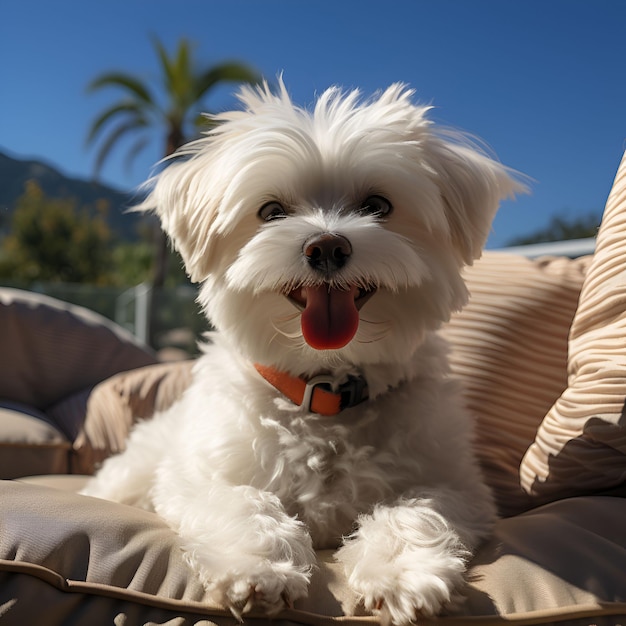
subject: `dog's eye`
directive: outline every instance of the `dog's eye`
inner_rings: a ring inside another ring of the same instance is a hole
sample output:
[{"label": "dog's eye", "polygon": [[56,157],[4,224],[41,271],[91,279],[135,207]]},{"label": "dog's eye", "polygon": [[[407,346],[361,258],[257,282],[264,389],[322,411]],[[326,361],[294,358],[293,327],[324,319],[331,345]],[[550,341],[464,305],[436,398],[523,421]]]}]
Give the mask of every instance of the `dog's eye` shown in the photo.
[{"label": "dog's eye", "polygon": [[270,221],[287,217],[287,212],[283,206],[279,203],[275,201],[272,201],[267,203],[260,208],[258,212],[258,216],[264,221],[268,222]]},{"label": "dog's eye", "polygon": [[387,216],[392,212],[393,208],[390,202],[384,197],[377,195],[371,195],[362,204],[358,211],[360,214],[367,215],[371,215],[376,217],[383,218]]}]

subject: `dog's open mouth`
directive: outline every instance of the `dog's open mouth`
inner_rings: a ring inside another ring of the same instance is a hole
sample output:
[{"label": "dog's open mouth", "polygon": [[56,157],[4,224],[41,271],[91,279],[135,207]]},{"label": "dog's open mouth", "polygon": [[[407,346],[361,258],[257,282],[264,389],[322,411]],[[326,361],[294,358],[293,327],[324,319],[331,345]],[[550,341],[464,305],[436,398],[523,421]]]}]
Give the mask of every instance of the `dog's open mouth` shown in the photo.
[{"label": "dog's open mouth", "polygon": [[321,350],[339,349],[348,344],[353,338],[358,330],[360,309],[371,297],[376,292],[375,288],[363,288],[355,286],[348,289],[342,289],[333,287],[328,284],[323,284],[312,286],[299,286],[286,294],[290,301],[302,311],[301,320],[302,333],[307,344],[316,349]]}]

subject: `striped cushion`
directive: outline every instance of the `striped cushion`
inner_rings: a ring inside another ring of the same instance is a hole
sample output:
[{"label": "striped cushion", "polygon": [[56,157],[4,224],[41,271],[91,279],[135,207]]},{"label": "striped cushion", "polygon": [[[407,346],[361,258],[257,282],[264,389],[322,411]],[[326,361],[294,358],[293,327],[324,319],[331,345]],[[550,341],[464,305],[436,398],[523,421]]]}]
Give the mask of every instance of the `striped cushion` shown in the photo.
[{"label": "striped cushion", "polygon": [[[86,412],[81,413],[84,419],[73,444],[74,454],[74,471],[87,474],[93,473],[97,465],[107,457],[123,449],[129,432],[136,421],[150,417],[156,412],[165,410],[179,398],[191,381],[191,373],[194,361],[180,361],[152,365],[118,374],[98,384],[91,393],[87,401]],[[67,414],[72,408],[66,406],[62,408]]]},{"label": "striped cushion", "polygon": [[538,502],[611,488],[626,482],[626,176],[626,154],[618,171],[612,191],[608,199],[597,240],[596,250],[583,286],[569,341],[568,386],[547,414],[538,431],[535,441],[526,454],[521,465],[521,475],[523,488]]},{"label": "striped cushion", "polygon": [[452,345],[451,363],[453,372],[464,384],[467,403],[476,418],[476,447],[487,480],[493,488],[501,514],[509,515],[530,507],[532,503],[519,485],[519,464],[545,414],[566,386],[567,338],[589,259],[547,258],[532,260],[516,255],[486,252],[480,261],[466,271],[466,278],[471,295],[469,303],[460,314],[456,314],[442,332]]}]

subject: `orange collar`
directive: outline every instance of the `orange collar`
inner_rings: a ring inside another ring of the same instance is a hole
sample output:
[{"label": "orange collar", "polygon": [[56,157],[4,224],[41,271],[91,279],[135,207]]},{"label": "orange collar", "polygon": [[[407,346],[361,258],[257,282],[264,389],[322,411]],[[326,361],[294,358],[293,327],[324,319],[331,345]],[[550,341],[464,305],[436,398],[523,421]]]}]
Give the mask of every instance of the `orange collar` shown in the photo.
[{"label": "orange collar", "polygon": [[333,416],[368,399],[369,395],[367,384],[364,378],[360,376],[348,376],[348,381],[336,386],[334,379],[328,375],[319,375],[307,380],[277,370],[272,367],[255,364],[256,369],[262,377],[295,404],[304,408],[308,411],[325,416]]}]

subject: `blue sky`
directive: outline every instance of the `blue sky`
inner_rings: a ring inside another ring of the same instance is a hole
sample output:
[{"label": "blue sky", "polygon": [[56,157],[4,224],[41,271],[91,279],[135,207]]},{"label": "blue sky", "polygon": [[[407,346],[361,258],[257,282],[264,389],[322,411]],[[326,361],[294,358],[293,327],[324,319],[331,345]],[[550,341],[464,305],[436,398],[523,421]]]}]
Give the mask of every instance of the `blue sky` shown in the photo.
[{"label": "blue sky", "polygon": [[[117,98],[116,93],[87,95],[84,87],[97,74],[118,68],[149,80],[158,75],[150,35],[155,34],[171,49],[182,36],[196,42],[197,60],[206,65],[233,58],[247,62],[272,80],[281,71],[296,102],[305,105],[330,84],[361,88],[367,94],[400,80],[416,89],[418,100],[435,105],[435,120],[481,137],[504,163],[534,178],[531,195],[502,205],[488,247],[500,247],[513,237],[545,226],[553,215],[576,215],[602,210],[626,142],[626,2],[619,0],[125,0],[2,0],[0,27],[0,149],[16,157],[39,158],[69,175],[88,178],[92,175],[95,151],[85,149],[86,129],[98,113]],[[161,142],[156,142],[126,171],[124,149],[116,150],[101,175],[104,182],[119,188],[133,188],[147,177],[153,164],[161,155]],[[226,109],[234,102],[226,89],[206,101],[208,110]]]}]

